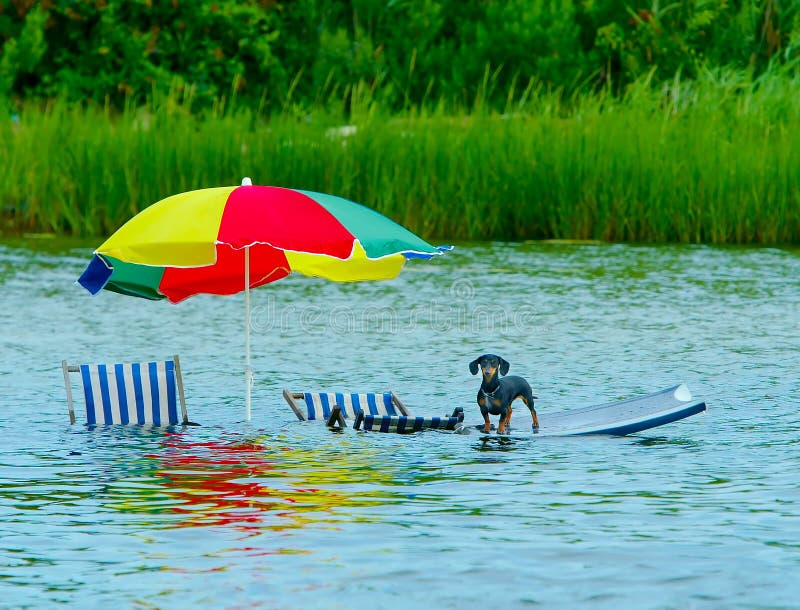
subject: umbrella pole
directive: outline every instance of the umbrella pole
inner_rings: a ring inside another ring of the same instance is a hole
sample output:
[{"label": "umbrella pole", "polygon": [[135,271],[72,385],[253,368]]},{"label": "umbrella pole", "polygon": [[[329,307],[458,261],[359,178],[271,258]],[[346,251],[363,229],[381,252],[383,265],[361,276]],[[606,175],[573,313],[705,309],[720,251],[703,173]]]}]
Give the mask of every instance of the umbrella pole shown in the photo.
[{"label": "umbrella pole", "polygon": [[251,388],[253,381],[250,356],[250,266],[249,245],[244,250],[245,268],[244,272],[245,278],[245,320],[246,324],[245,335],[245,380],[246,384],[245,409],[246,421],[251,421]]}]

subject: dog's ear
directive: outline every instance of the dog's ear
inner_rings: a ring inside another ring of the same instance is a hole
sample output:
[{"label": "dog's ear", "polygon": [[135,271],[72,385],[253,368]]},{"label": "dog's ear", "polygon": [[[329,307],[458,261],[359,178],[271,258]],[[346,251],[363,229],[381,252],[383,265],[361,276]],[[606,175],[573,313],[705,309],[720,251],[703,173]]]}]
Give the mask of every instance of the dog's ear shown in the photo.
[{"label": "dog's ear", "polygon": [[501,375],[507,375],[510,368],[510,363],[504,359],[503,358],[499,358],[500,363],[499,366],[499,371]]},{"label": "dog's ear", "polygon": [[471,374],[475,375],[478,373],[479,363],[480,357],[476,359],[469,363],[469,369],[471,373]]}]

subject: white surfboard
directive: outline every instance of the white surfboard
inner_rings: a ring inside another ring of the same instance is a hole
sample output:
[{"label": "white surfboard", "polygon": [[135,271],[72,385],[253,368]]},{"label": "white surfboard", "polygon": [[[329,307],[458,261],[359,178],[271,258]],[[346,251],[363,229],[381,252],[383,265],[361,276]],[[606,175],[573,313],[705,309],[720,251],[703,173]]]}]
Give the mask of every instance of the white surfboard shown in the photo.
[{"label": "white surfboard", "polygon": [[644,396],[577,409],[555,412],[536,409],[541,428],[535,433],[529,426],[530,417],[527,412],[515,413],[511,424],[524,420],[526,425],[512,425],[507,434],[500,435],[494,430],[489,433],[483,432],[483,423],[471,423],[463,425],[459,432],[477,432],[487,438],[522,438],[595,434],[616,435],[627,435],[667,424],[706,411],[707,407],[704,401],[694,400],[686,385],[681,384],[664,390]]}]

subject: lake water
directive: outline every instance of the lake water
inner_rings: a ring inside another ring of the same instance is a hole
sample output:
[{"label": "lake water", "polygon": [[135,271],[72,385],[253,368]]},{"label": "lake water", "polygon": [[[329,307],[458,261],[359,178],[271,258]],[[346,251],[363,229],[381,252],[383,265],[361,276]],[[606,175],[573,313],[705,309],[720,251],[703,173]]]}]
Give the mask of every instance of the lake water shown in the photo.
[{"label": "lake water", "polygon": [[[537,243],[465,245],[433,262],[412,261],[398,280],[384,283],[343,285],[294,276],[253,292],[253,418],[243,421],[243,297],[197,297],[177,306],[103,293],[93,298],[72,283],[88,261],[92,244],[31,239],[0,242],[0,608],[56,606],[163,608],[486,608],[800,608],[800,256],[796,250]],[[282,389],[394,389],[416,414],[442,415],[464,405],[469,421],[481,421],[474,399],[480,381],[468,373],[468,361],[487,351],[498,353],[533,384],[540,414],[627,397],[683,382],[709,405],[708,413],[629,437],[571,437],[483,445],[476,436],[429,431],[410,436],[328,431],[322,425],[298,423],[281,396]],[[203,426],[172,431],[117,428],[94,430],[69,425],[60,360],[102,362],[163,358],[180,354],[190,418]]]}]

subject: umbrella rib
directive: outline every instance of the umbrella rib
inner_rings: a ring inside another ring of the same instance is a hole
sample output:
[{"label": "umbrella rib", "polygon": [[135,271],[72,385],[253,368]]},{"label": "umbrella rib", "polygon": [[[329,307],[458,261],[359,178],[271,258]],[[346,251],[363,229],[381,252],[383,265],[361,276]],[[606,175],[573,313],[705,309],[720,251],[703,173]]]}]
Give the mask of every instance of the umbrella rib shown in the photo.
[{"label": "umbrella rib", "polygon": [[344,261],[351,260],[354,256],[356,252],[356,245],[359,244],[365,253],[365,259],[372,261],[376,261],[394,256],[398,254],[414,254],[426,257],[431,257],[441,255],[447,250],[452,249],[452,246],[448,246],[445,250],[438,248],[436,252],[427,252],[420,250],[407,249],[389,253],[376,257],[370,257],[367,253],[360,239],[354,238],[350,253],[347,257],[343,258],[336,256],[320,252],[311,252],[304,250],[297,250],[277,246],[267,241],[255,240],[243,246],[235,246],[228,242],[219,240],[215,241],[215,245],[224,245],[236,250],[246,249],[254,246],[265,245],[280,251],[326,258],[334,258]]}]

